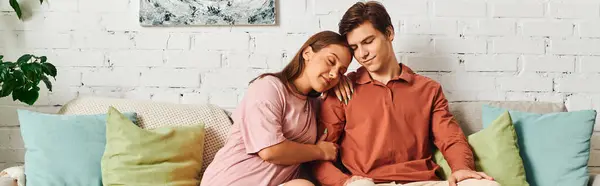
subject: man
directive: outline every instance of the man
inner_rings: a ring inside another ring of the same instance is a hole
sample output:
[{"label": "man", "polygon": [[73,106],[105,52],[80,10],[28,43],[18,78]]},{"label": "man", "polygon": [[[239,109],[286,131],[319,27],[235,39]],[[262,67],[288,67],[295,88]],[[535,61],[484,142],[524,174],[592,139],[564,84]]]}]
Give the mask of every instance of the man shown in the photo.
[{"label": "man", "polygon": [[[340,159],[343,171],[329,161],[319,161],[314,164],[315,177],[323,185],[374,185],[379,182],[383,185],[446,185],[500,185],[484,173],[475,171],[473,154],[463,132],[449,111],[448,104],[440,84],[429,78],[416,74],[406,65],[398,63],[392,45],[394,30],[386,9],[378,2],[359,2],[348,9],[339,24],[339,33],[346,37],[354,53],[354,58],[363,66],[348,75],[350,82],[354,84],[354,92],[348,105],[340,102],[333,92],[329,92],[320,109],[320,125],[326,128],[326,140],[340,143]],[[443,153],[453,172],[447,181],[442,181],[435,175],[439,167],[432,160],[433,150],[436,146]]]}]

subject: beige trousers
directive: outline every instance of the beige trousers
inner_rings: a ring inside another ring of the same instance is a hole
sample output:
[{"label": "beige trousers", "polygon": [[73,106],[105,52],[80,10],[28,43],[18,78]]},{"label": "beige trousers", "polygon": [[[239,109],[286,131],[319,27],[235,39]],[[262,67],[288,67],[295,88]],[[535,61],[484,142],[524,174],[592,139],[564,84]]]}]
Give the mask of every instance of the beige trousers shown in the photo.
[{"label": "beige trousers", "polygon": [[[386,183],[376,184],[368,180],[358,180],[347,185],[350,186],[447,186],[450,184],[446,181],[432,181],[416,182],[404,184],[388,183]],[[459,186],[500,186],[500,184],[494,181],[484,180],[471,179],[467,179],[462,181],[457,184]]]}]

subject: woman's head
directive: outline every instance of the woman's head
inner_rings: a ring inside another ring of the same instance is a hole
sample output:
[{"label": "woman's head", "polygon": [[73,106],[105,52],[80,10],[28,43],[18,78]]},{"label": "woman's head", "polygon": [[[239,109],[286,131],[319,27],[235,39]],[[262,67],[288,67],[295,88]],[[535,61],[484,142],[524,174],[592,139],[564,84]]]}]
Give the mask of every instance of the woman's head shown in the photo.
[{"label": "woman's head", "polygon": [[314,91],[309,96],[318,96],[318,94],[334,87],[339,81],[341,75],[345,73],[352,59],[351,51],[345,38],[335,32],[329,31],[322,31],[310,37],[302,46],[290,62],[281,72],[261,75],[274,75],[287,84],[291,84],[295,79],[302,78],[307,82]]}]

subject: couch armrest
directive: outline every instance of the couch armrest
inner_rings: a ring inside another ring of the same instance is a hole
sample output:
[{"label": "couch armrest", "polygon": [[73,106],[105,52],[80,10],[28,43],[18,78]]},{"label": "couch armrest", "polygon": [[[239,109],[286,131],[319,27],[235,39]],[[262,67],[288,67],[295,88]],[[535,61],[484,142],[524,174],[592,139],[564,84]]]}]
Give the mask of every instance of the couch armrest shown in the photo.
[{"label": "couch armrest", "polygon": [[589,181],[588,186],[600,186],[600,174],[590,174],[590,178]]}]

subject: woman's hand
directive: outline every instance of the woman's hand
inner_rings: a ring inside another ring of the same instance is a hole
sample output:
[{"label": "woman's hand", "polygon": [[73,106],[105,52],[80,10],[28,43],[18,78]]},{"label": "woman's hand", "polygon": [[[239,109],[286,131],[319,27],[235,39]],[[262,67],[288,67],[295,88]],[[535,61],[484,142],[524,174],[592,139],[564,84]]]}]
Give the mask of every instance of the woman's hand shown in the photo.
[{"label": "woman's hand", "polygon": [[318,146],[321,151],[322,158],[320,159],[327,161],[333,161],[336,159],[338,150],[338,145],[334,143],[325,141],[326,137],[326,135],[323,135],[319,140],[316,145]]},{"label": "woman's hand", "polygon": [[354,89],[352,81],[346,76],[345,75],[341,75],[340,78],[338,85],[337,84],[334,88],[334,91],[336,95],[339,100],[347,105],[350,100],[351,100],[351,96],[354,92]]}]

